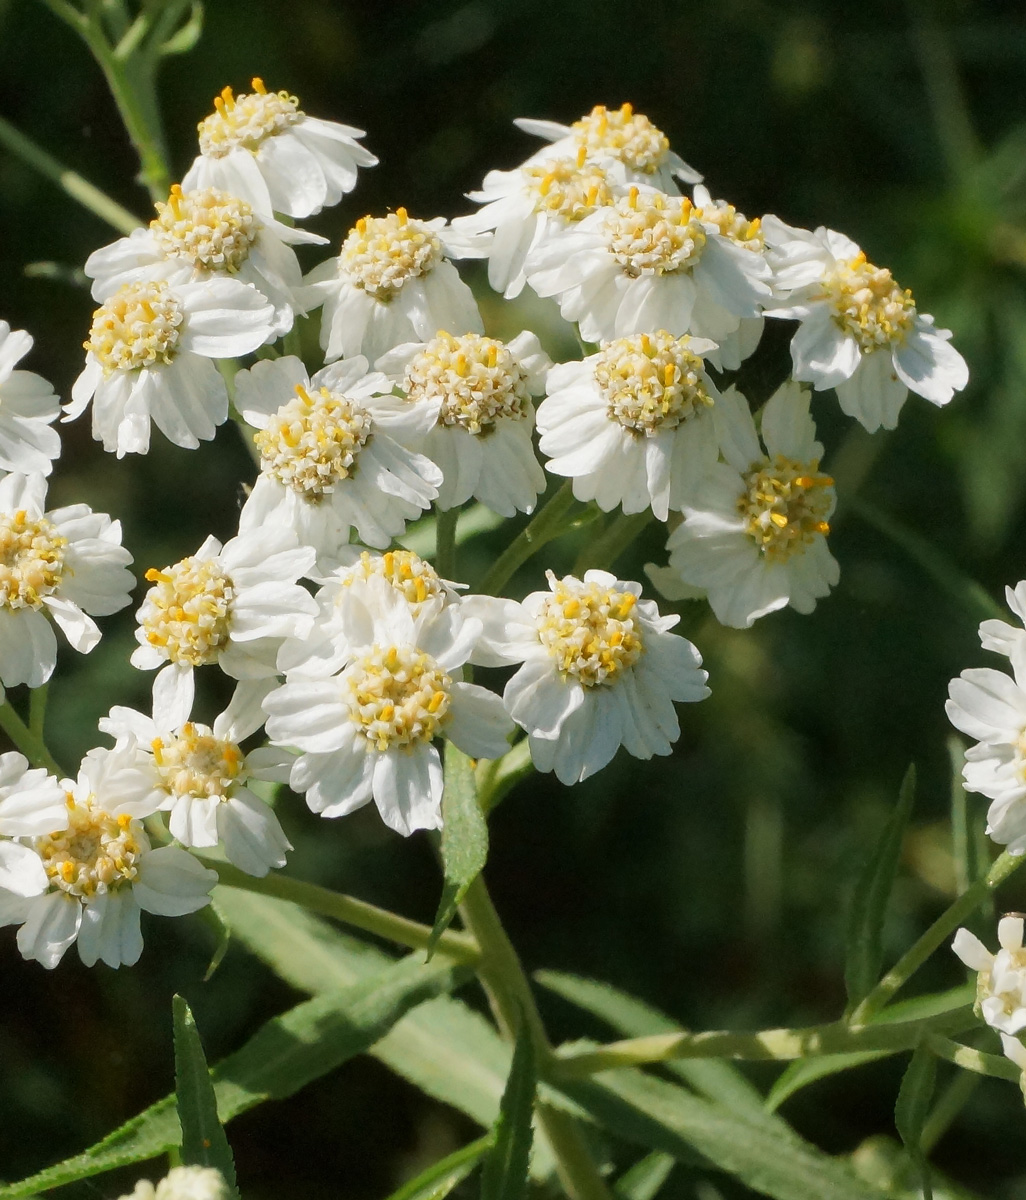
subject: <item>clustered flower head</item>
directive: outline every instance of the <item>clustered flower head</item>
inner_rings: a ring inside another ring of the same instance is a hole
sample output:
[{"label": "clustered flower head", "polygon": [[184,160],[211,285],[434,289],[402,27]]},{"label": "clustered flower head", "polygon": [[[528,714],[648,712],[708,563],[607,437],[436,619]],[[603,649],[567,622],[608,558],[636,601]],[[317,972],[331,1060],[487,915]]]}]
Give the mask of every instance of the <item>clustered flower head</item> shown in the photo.
[{"label": "clustered flower head", "polygon": [[[141,912],[178,916],[205,906],[217,876],[199,857],[215,847],[236,869],[259,877],[286,864],[290,813],[273,795],[286,782],[316,815],[337,819],[369,805],[400,835],[443,825],[443,741],[475,760],[498,760],[522,737],[535,767],[572,786],[607,766],[620,747],[639,760],[670,754],[681,733],[677,706],[710,694],[700,652],[637,583],[604,568],[556,575],[521,601],[476,593],[443,573],[457,510],[473,501],[501,517],[533,513],[554,477],[616,532],[615,512],[663,524],[668,565],[646,568],[667,596],[703,596],[720,622],[741,628],[784,606],[808,614],[839,580],[828,540],[836,497],[812,416],[813,390],[835,389],[841,408],[869,429],[892,428],[909,389],[940,405],[968,382],[963,360],[905,290],[840,233],[795,229],[773,216],[751,218],[704,186],[656,124],[629,104],[596,107],[569,125],[522,119],[517,126],[543,140],[518,167],[490,172],[470,197],[479,207],[451,221],[398,207],[361,216],[332,242],[337,252],[303,274],[299,256],[328,240],[295,224],[338,202],[374,162],[360,130],[306,115],[297,97],[253,79],[248,93],[224,88],[199,126],[199,156],[145,226],[92,254],[85,265],[95,305],[65,421],[91,410],[93,436],[115,455],[149,452],[152,425],[181,449],[213,439],[230,414],[243,426],[256,460],[233,536],[178,548],[175,561],[146,568],[131,664],[155,675],[147,711],[115,704],[98,727],[114,744],[89,751],[74,782],[14,754],[0,755],[0,924],[17,925],[21,953],[52,968],[73,943],[84,963],[132,964],[142,951]],[[33,343],[0,322],[0,682],[40,688],[58,658],[54,624],[81,653],[97,644],[100,618],[127,606],[133,582],[119,524],[81,504],[47,510],[46,477],[59,450],[57,396],[43,379],[14,367]],[[1026,837],[1026,630],[987,622],[983,643],[1008,655],[1017,676],[970,671],[952,685],[951,719],[981,741],[968,755],[967,785],[992,797],[990,832],[1021,853]],[[517,324],[490,331],[457,262],[483,258],[494,290],[553,299],[584,345],[580,357],[554,364],[535,333]],[[997,960],[963,937],[958,944],[988,977],[982,1011],[1010,1037],[1026,1026],[1026,999],[1018,1000],[1022,927],[1003,924]],[[767,319],[794,320],[793,377],[748,398],[726,376],[756,352]],[[182,1167],[134,1196],[219,1198],[215,1174]],[[210,712],[196,678],[220,672],[236,682],[228,706]],[[434,564],[415,551],[411,524],[433,511],[440,555]],[[318,321],[323,362],[307,362],[294,324],[300,316]],[[469,678],[473,665],[507,671],[501,695]],[[1012,605],[1026,614],[1026,583]]]}]

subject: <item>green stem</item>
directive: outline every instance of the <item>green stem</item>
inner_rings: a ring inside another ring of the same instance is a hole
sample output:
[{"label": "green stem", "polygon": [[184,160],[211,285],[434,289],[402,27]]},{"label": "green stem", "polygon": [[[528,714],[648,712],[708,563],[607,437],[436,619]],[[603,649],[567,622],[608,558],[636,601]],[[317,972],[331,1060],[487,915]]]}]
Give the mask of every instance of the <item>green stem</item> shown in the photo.
[{"label": "green stem", "polygon": [[930,1113],[924,1125],[920,1141],[922,1152],[928,1156],[946,1132],[975,1092],[980,1082],[979,1077],[972,1073],[960,1071],[952,1080],[940,1096]]},{"label": "green stem", "polygon": [[456,579],[456,540],[459,509],[453,508],[448,510],[436,512],[436,524],[435,569],[441,578],[451,580]]},{"label": "green stem", "polygon": [[499,595],[509,580],[520,567],[544,545],[566,529],[566,516],[576,502],[572,490],[572,480],[567,480],[539,511],[499,557],[485,577],[479,590],[484,594]]},{"label": "green stem", "polygon": [[[352,897],[312,884],[277,874],[257,878],[244,873],[232,865],[198,855],[203,864],[216,871],[222,885],[286,900],[314,912],[413,949],[427,949],[431,936],[431,928]],[[462,933],[447,931],[438,939],[436,952],[444,954],[458,962],[475,965],[482,955],[473,939]]]},{"label": "green stem", "polygon": [[49,683],[44,683],[41,687],[30,690],[29,705],[29,731],[44,742],[44,729]]},{"label": "green stem", "polygon": [[998,1055],[986,1053],[953,1041],[938,1034],[930,1034],[926,1040],[926,1044],[935,1055],[964,1069],[982,1075],[1018,1082],[1022,1074],[1019,1068],[1008,1059]]},{"label": "green stem", "polygon": [[486,814],[496,807],[515,785],[534,770],[530,752],[529,740],[525,737],[500,758],[487,763],[483,768],[479,768],[477,775],[477,786],[479,803]]},{"label": "green stem", "polygon": [[546,1136],[555,1156],[557,1174],[568,1196],[573,1200],[613,1200],[613,1196],[595,1165],[579,1127],[578,1121],[567,1112],[541,1100],[536,1108],[540,1127]]},{"label": "green stem", "polygon": [[627,515],[621,513],[597,538],[588,542],[580,554],[574,566],[574,574],[580,578],[589,569],[610,569],[655,517],[651,510],[640,513]]},{"label": "green stem", "polygon": [[66,774],[50,753],[41,735],[26,725],[8,701],[0,707],[0,726],[7,734],[16,747],[29,761],[33,767],[41,767],[54,774],[61,780]]},{"label": "green stem", "polygon": [[572,1050],[556,1056],[557,1079],[571,1079],[589,1076],[603,1071],[683,1059],[718,1058],[742,1061],[789,1061],[843,1053],[870,1051],[898,1052],[916,1047],[924,1029],[951,1033],[974,1027],[979,1023],[970,1006],[964,1005],[931,1018],[851,1027],[846,1021],[808,1027],[771,1029],[750,1033],[719,1032],[690,1033],[685,1031],[622,1040],[589,1050]]},{"label": "green stem", "polygon": [[69,196],[120,233],[128,234],[141,225],[139,219],[76,172],[66,167],[5,119],[0,116],[0,144],[59,187]]},{"label": "green stem", "polygon": [[903,985],[948,938],[992,893],[997,887],[1026,862],[1026,855],[1013,856],[1006,851],[994,862],[986,876],[975,883],[945,910],[870,992],[854,1011],[849,1022],[853,1025],[865,1024],[888,1003],[891,998]]}]

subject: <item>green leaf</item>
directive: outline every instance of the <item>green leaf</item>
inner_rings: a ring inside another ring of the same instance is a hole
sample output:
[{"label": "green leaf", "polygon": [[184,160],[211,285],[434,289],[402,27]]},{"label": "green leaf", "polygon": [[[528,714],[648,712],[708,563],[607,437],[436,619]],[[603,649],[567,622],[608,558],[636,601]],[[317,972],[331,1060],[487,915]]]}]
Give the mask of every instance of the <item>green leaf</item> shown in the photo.
[{"label": "green leaf", "polygon": [[691,1157],[694,1150],[756,1192],[781,1200],[885,1200],[884,1193],[858,1179],[847,1164],[834,1159],[804,1141],[780,1120],[791,1136],[781,1137],[775,1128],[763,1127],[739,1116],[725,1106],[697,1097],[679,1086],[635,1070],[608,1072],[600,1079],[563,1084],[563,1091],[616,1136],[685,1161]]},{"label": "green leaf", "polygon": [[203,978],[204,983],[209,982],[221,963],[229,947],[231,939],[231,928],[222,908],[216,900],[212,900],[197,914],[209,927],[215,938],[215,947],[208,966]]},{"label": "green leaf", "polygon": [[173,1016],[177,1111],[181,1128],[181,1156],[183,1164],[215,1168],[223,1175],[233,1196],[238,1196],[234,1159],[223,1127],[218,1117],[216,1096],[200,1038],[192,1012],[184,998],[177,995],[173,999]]},{"label": "green leaf", "polygon": [[614,1186],[614,1193],[623,1200],[653,1200],[667,1179],[676,1161],[672,1156],[655,1150],[637,1162],[623,1174]]},{"label": "green leaf", "polygon": [[767,1095],[765,1105],[767,1111],[774,1112],[789,1098],[807,1086],[819,1080],[900,1052],[899,1051],[863,1051],[826,1055],[819,1057],[795,1061],[789,1064],[776,1080]]},{"label": "green leaf", "polygon": [[929,1112],[936,1084],[936,1060],[928,1047],[922,1043],[913,1053],[900,1087],[895,1107],[895,1125],[908,1154],[918,1174],[924,1200],[932,1200],[933,1195],[929,1167],[922,1149],[922,1134]]},{"label": "green leaf", "polygon": [[387,1200],[441,1200],[471,1173],[481,1159],[493,1144],[493,1136],[489,1133],[440,1160],[403,1185],[390,1196]]},{"label": "green leaf", "polygon": [[850,1012],[869,993],[880,977],[884,956],[882,933],[888,906],[899,863],[903,837],[913,807],[915,788],[915,767],[910,765],[900,788],[898,802],[882,832],[873,853],[861,872],[854,891],[848,923],[845,980]]},{"label": "green leaf", "polygon": [[189,16],[185,23],[173,34],[160,45],[157,51],[158,55],[162,57],[172,56],[188,52],[197,44],[202,32],[204,20],[204,9],[202,0],[193,0]]},{"label": "green leaf", "polygon": [[501,1101],[499,1115],[494,1128],[494,1144],[484,1162],[481,1185],[481,1200],[522,1200],[526,1196],[530,1153],[533,1136],[532,1119],[537,1081],[534,1045],[526,1021],[521,1018],[509,1078]]},{"label": "green leaf", "polygon": [[443,889],[431,936],[428,954],[430,958],[439,937],[447,929],[468,889],[484,867],[488,851],[488,836],[487,821],[478,801],[474,763],[450,741],[445,744],[445,785],[442,800],[442,817],[441,852],[444,875]]},{"label": "green leaf", "polygon": [[[220,1120],[225,1122],[266,1100],[285,1098],[373,1045],[412,1007],[451,988],[468,976],[467,968],[425,966],[418,954],[389,965],[382,973],[339,990],[324,992],[266,1023],[246,1045],[215,1066],[212,1076]],[[154,1105],[85,1152],[19,1182],[0,1187],[0,1200],[12,1200],[164,1154],[181,1143],[181,1132],[173,1094]]]}]

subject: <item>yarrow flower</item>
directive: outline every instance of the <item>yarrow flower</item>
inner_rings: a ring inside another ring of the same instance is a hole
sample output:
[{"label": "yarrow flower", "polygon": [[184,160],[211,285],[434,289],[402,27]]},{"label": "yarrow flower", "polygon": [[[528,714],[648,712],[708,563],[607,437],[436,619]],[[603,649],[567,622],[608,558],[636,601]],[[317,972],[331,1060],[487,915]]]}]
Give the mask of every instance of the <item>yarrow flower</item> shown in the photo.
[{"label": "yarrow flower", "polygon": [[46,888],[45,873],[41,868],[38,857],[31,848],[14,839],[36,837],[66,826],[68,819],[65,791],[54,777],[41,768],[30,769],[27,759],[17,751],[0,755],[0,909],[6,892],[23,898],[38,895]]},{"label": "yarrow flower", "polygon": [[910,290],[900,288],[888,269],[876,267],[850,238],[821,226],[814,233],[790,227],[776,217],[766,217],[762,226],[770,251],[776,287],[784,302],[766,308],[769,315],[798,318],[801,324],[790,345],[795,379],[812,383],[818,391],[834,387],[842,410],[870,431],[894,428],[909,389],[941,407],[968,383],[968,369],[962,356],[950,345],[951,331],[936,329],[932,317],[918,312]]},{"label": "yarrow flower", "polygon": [[521,602],[476,595],[462,602],[466,615],[481,620],[484,632],[473,660],[484,665],[523,664],[507,684],[502,698],[512,718],[528,732],[532,760],[539,771],[552,771],[567,786],[584,780],[609,763],[621,744],[637,759],[669,754],[680,732],[673,701],[699,701],[709,694],[699,652],[689,641],[668,631],[679,622],[679,615],[660,616],[654,602],[640,600],[641,586],[594,569],[581,580],[548,572],[549,590],[532,593]]},{"label": "yarrow flower", "polygon": [[676,337],[664,330],[615,339],[603,344],[599,352],[582,360],[560,364],[548,372],[548,395],[538,409],[539,449],[549,458],[548,469],[555,474],[572,477],[575,498],[594,501],[606,512],[621,504],[625,513],[636,513],[651,507],[658,520],[666,520],[669,509],[680,510],[687,494],[719,452],[713,411],[720,395],[707,374],[702,356],[715,348],[712,342],[686,336]]},{"label": "yarrow flower", "polygon": [[[161,796],[139,788],[137,749],[127,744],[112,750],[94,749],[83,760],[77,782],[62,780],[67,805],[62,820],[40,835],[19,837],[18,845],[35,857],[36,887],[33,895],[19,895],[0,889],[0,925],[20,924],[17,942],[22,955],[53,969],[76,940],[80,958],[87,967],[101,960],[112,967],[135,964],[141,953],[140,911],[169,916],[181,916],[205,906],[218,877],[181,848],[170,846],[152,849],[139,818],[155,811]],[[49,796],[40,800],[49,809]]]},{"label": "yarrow flower", "polygon": [[508,343],[473,333],[456,337],[443,331],[429,342],[399,346],[379,360],[378,366],[401,386],[410,405],[428,414],[429,431],[419,447],[440,469],[443,476],[435,506],[444,512],[474,498],[502,516],[533,511],[538,494],[545,489],[545,474],[535,456],[532,440],[534,417],[532,397],[543,393],[550,361],[534,334],[523,332]]},{"label": "yarrow flower", "polygon": [[235,95],[231,87],[225,87],[214,102],[215,110],[198,125],[200,153],[182,182],[185,189],[217,188],[243,198],[262,212],[278,211],[294,218],[304,218],[336,203],[357,184],[357,168],[375,166],[379,160],[357,141],[365,132],[346,125],[310,117],[300,110],[298,98],[284,91],[268,92],[260,78],[252,79],[252,92]]},{"label": "yarrow flower", "polygon": [[999,920],[997,933],[1000,949],[996,955],[991,953],[975,935],[962,927],[956,932],[952,948],[965,965],[978,973],[976,1006],[980,1016],[993,1028],[1004,1034],[1015,1035],[1026,1029],[1026,951],[1023,947],[1024,922],[1022,916],[1008,915]]},{"label": "yarrow flower", "polygon": [[298,306],[295,292],[302,287],[302,272],[292,244],[325,244],[326,238],[276,222],[270,215],[258,213],[249,203],[214,187],[190,192],[175,184],[166,203],[157,202],[157,217],[147,226],[89,255],[84,273],[93,280],[92,295],[98,301],[106,301],[125,284],[162,281],[172,284],[187,284],[224,276],[252,285],[274,308],[273,332],[280,336],[292,327]]},{"label": "yarrow flower", "polygon": [[675,336],[689,333],[718,342],[737,331],[742,319],[759,317],[762,302],[770,298],[768,263],[721,233],[720,228],[687,198],[635,186],[625,195],[537,247],[526,261],[528,283],[541,297],[556,296],[563,318],[577,322],[584,340],[595,342],[663,328]]},{"label": "yarrow flower", "polygon": [[38,688],[50,678],[57,660],[57,642],[49,618],[53,619],[74,649],[87,654],[100,640],[100,630],[88,614],[104,617],[127,606],[135,580],[127,569],[133,558],[121,545],[121,524],[81,503],[44,512],[47,484],[43,475],[13,473],[0,480],[0,682],[8,687],[24,683]]},{"label": "yarrow flower", "polygon": [[835,502],[833,480],[818,469],[823,452],[809,410],[809,391],[790,381],[777,390],[763,409],[761,427],[764,452],[745,398],[734,388],[726,390],[714,408],[725,463],[712,463],[684,507],[685,519],[668,538],[669,566],[687,584],[705,589],[713,612],[722,624],[747,628],[758,618],[788,605],[807,614],[838,580],[839,569],[825,542]]},{"label": "yarrow flower", "polygon": [[168,1174],[155,1185],[150,1180],[139,1180],[131,1193],[122,1196],[119,1200],[228,1200],[229,1192],[223,1176],[216,1169],[191,1166],[179,1166],[171,1169]]},{"label": "yarrow flower", "polygon": [[270,868],[284,866],[290,845],[271,807],[246,785],[251,779],[287,783],[292,758],[286,752],[262,746],[245,753],[239,745],[265,723],[261,702],[277,681],[271,679],[239,683],[229,707],[215,718],[211,726],[192,721],[179,696],[157,694],[152,718],[126,707],[115,707],[100,723],[100,730],[115,737],[119,745],[139,744],[139,789],[150,796],[155,789],[161,796],[160,809],[167,811],[169,832],[186,847],[207,848],[223,843],[226,858],[248,874],[264,876]]},{"label": "yarrow flower", "polygon": [[382,217],[365,216],[349,231],[337,258],[327,260],[309,274],[304,296],[309,306],[324,305],[320,337],[327,361],[362,355],[372,364],[389,350],[402,343],[428,340],[441,329],[483,333],[483,324],[470,288],[463,282],[449,257],[480,257],[487,251],[488,236],[461,232],[440,217],[427,221],[411,218],[403,206]]},{"label": "yarrow flower", "polygon": [[359,588],[350,588],[340,600],[336,642],[346,665],[326,679],[290,679],[266,699],[267,733],[275,743],[300,750],[289,781],[293,790],[304,793],[310,809],[327,817],[346,815],[374,800],[384,823],[404,836],[418,829],[440,828],[443,775],[436,739],[444,736],[471,757],[493,759],[506,752],[512,727],[498,696],[460,679],[460,668],[468,661],[482,628],[476,620],[463,620],[459,606],[424,606],[416,613],[400,590],[382,576],[374,576]]},{"label": "yarrow flower", "polygon": [[72,402],[65,406],[65,422],[80,416],[92,400],[92,436],[120,458],[126,454],[148,452],[151,420],[173,444],[195,449],[201,440],[210,440],[229,414],[226,383],[212,359],[245,355],[275,337],[275,310],[256,288],[231,278],[211,278],[198,282],[173,284],[161,279],[122,284],[95,312],[88,342],[85,368],[72,387]]},{"label": "yarrow flower", "polygon": [[49,475],[52,469],[52,461],[59,456],[61,447],[59,433],[50,427],[60,412],[60,402],[51,385],[38,374],[16,368],[18,362],[32,349],[33,339],[26,331],[13,331],[7,322],[0,320],[0,470]]},{"label": "yarrow flower", "polygon": [[390,381],[382,373],[367,373],[367,362],[362,356],[332,364],[309,377],[300,358],[290,356],[259,363],[237,377],[236,404],[247,422],[258,430],[255,441],[261,455],[261,472],[240,516],[240,532],[254,534],[273,525],[291,530],[301,544],[315,548],[320,572],[333,570],[353,528],[364,543],[383,549],[432,503],[442,482],[442,471],[426,457],[408,448],[422,439],[434,421],[431,412],[417,409],[392,394]]}]

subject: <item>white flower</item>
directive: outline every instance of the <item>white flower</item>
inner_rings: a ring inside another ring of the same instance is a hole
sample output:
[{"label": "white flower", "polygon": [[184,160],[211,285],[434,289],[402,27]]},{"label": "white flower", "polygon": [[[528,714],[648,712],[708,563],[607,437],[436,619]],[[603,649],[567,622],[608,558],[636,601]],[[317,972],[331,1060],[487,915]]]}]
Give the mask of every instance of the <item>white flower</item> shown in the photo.
[{"label": "white flower", "polygon": [[479,257],[486,252],[488,236],[469,234],[448,226],[442,217],[427,221],[410,218],[402,206],[384,217],[361,217],[343,242],[339,257],[325,261],[307,276],[306,301],[312,306],[324,303],[320,340],[328,361],[362,355],[372,363],[393,347],[411,341],[426,341],[442,329],[483,333],[483,324],[470,288],[461,279],[448,257]]},{"label": "white flower", "polygon": [[8,687],[23,683],[38,688],[50,678],[56,664],[57,641],[48,617],[52,617],[74,649],[87,654],[100,640],[100,630],[87,614],[107,616],[127,606],[135,580],[126,568],[133,559],[121,545],[121,524],[78,503],[44,513],[47,483],[43,475],[13,473],[0,480],[0,681]]},{"label": "white flower", "polygon": [[274,525],[291,529],[300,543],[316,549],[318,570],[324,573],[334,568],[353,527],[366,544],[384,548],[437,497],[443,474],[430,460],[406,447],[421,439],[431,425],[432,413],[418,410],[393,394],[389,380],[381,373],[367,373],[367,362],[362,356],[329,365],[309,378],[301,359],[289,356],[259,363],[237,376],[236,404],[247,422],[258,429],[255,440],[261,455],[261,472],[240,516],[240,532],[249,534]]},{"label": "white flower", "polygon": [[553,143],[545,153],[575,156],[583,149],[588,162],[614,161],[621,164],[632,182],[651,184],[668,193],[676,191],[675,179],[694,184],[703,177],[670,149],[668,138],[643,114],[635,113],[630,103],[625,103],[618,109],[610,109],[599,104],[570,127],[551,121],[520,118],[513,122],[521,129]]},{"label": "white flower", "polygon": [[463,603],[464,612],[483,621],[484,635],[473,660],[484,665],[524,663],[506,685],[503,699],[512,718],[528,732],[532,760],[540,771],[552,771],[567,786],[585,779],[609,763],[621,744],[637,759],[669,754],[680,732],[673,701],[699,701],[709,694],[699,652],[688,640],[668,632],[680,619],[678,615],[660,616],[654,601],[640,601],[641,585],[622,581],[605,571],[588,571],[582,581],[568,575],[559,581],[548,571],[550,591],[533,592],[522,603],[485,596],[468,597]]},{"label": "white flower", "polygon": [[275,310],[255,288],[230,278],[210,278],[200,282],[170,284],[162,280],[125,283],[95,311],[87,347],[86,366],[72,387],[72,402],[65,406],[65,421],[79,417],[92,399],[92,436],[120,458],[126,454],[148,452],[151,420],[175,444],[189,449],[214,437],[216,427],[228,418],[228,396],[225,382],[213,360],[247,354],[275,336]]},{"label": "white flower", "polygon": [[312,811],[331,817],[348,814],[373,799],[385,823],[401,834],[441,827],[442,765],[434,740],[443,735],[473,758],[497,758],[506,752],[512,727],[499,698],[481,687],[460,681],[460,668],[467,662],[482,627],[477,621],[463,620],[458,606],[427,607],[415,614],[401,593],[379,576],[358,589],[350,588],[339,604],[338,644],[345,650],[345,667],[329,679],[289,682],[266,699],[267,731],[273,742],[297,748],[301,753],[292,770],[290,786],[304,793]]},{"label": "white flower", "polygon": [[955,936],[952,948],[965,965],[977,972],[977,1010],[988,1025],[1004,1034],[1014,1035],[1026,1028],[1026,952],[1023,947],[1023,918],[1019,916],[1005,916],[998,922],[998,938],[1001,949],[996,955],[990,953],[979,939],[966,929],[960,927]]},{"label": "white flower", "polygon": [[738,331],[742,319],[759,317],[761,302],[770,298],[769,267],[765,260],[722,234],[718,222],[707,218],[689,199],[635,186],[629,193],[550,238],[532,252],[526,264],[527,282],[541,296],[557,296],[564,319],[577,322],[583,339],[593,342],[661,329],[676,335],[689,333],[718,342]]},{"label": "white flower", "polygon": [[899,288],[889,270],[872,265],[853,240],[821,226],[813,233],[788,226],[775,217],[765,217],[762,228],[771,253],[776,289],[786,297],[782,304],[765,307],[768,315],[797,318],[802,322],[790,345],[795,378],[812,383],[817,390],[834,388],[843,411],[871,431],[894,428],[909,389],[941,407],[968,383],[968,369],[962,357],[949,343],[951,331],[935,329],[932,317],[918,312],[910,291]]},{"label": "white flower", "polygon": [[148,569],[145,577],[152,585],[138,610],[137,647],[130,660],[139,669],[161,668],[154,682],[154,710],[190,713],[194,696],[193,668],[213,662],[234,679],[264,679],[275,675],[275,658],[284,637],[305,635],[317,610],[312,596],[296,581],[313,567],[314,550],[298,546],[291,531],[278,528],[241,534],[223,545],[210,536],[194,554],[162,570]]},{"label": "white flower", "polygon": [[535,456],[532,440],[534,412],[530,397],[543,393],[546,373],[551,363],[534,334],[523,332],[508,343],[473,333],[456,337],[442,331],[429,342],[398,346],[376,364],[403,387],[408,402],[430,415],[429,431],[418,447],[440,468],[443,476],[435,506],[442,511],[461,506],[472,497],[504,517],[533,510],[538,495],[546,486],[545,474]]},{"label": "white flower", "polygon": [[56,778],[42,769],[30,769],[27,759],[17,751],[0,755],[0,909],[4,892],[20,897],[30,897],[44,893],[48,886],[47,876],[37,855],[29,848],[12,839],[38,836],[67,826],[68,816],[65,791]]},{"label": "white flower", "polygon": [[273,679],[239,683],[229,707],[209,726],[190,721],[180,695],[157,694],[152,718],[129,708],[115,707],[100,723],[100,730],[114,736],[120,744],[137,742],[145,771],[140,772],[140,788],[151,794],[155,788],[161,795],[160,809],[169,811],[169,833],[186,847],[207,848],[223,842],[226,858],[248,874],[264,876],[270,868],[284,866],[290,845],[271,807],[246,785],[249,780],[287,782],[292,757],[277,749],[259,747],[246,754],[239,744],[263,725],[262,701],[277,682]]},{"label": "white flower", "polygon": [[101,960],[113,967],[135,964],[141,953],[140,910],[167,916],[185,915],[204,906],[218,877],[181,848],[169,846],[153,850],[138,817],[154,812],[161,797],[155,792],[140,795],[138,752],[133,743],[107,750],[93,750],[83,759],[77,783],[66,779],[62,784],[67,793],[65,819],[51,832],[20,839],[19,844],[34,855],[45,877],[45,891],[25,898],[0,889],[0,924],[21,924],[17,940],[22,956],[54,968],[70,945],[77,940],[79,956],[87,967]]},{"label": "white flower", "polygon": [[713,408],[725,462],[711,465],[684,507],[686,519],[669,537],[670,566],[686,584],[706,589],[710,605],[721,624],[748,628],[757,618],[788,605],[807,614],[838,580],[839,569],[825,541],[836,498],[832,479],[818,470],[823,448],[816,440],[807,390],[790,381],[777,390],[764,407],[761,425],[764,452],[745,398],[731,387]]},{"label": "white flower", "polygon": [[61,447],[59,432],[49,427],[60,411],[60,403],[51,385],[38,374],[16,368],[16,364],[29,352],[33,344],[33,338],[25,331],[12,331],[8,322],[0,321],[0,470],[48,474],[52,471],[52,460],[59,456]]},{"label": "white flower", "polygon": [[358,142],[365,131],[308,116],[299,109],[299,100],[284,91],[269,94],[260,78],[252,79],[252,93],[234,96],[231,87],[225,87],[214,103],[216,109],[199,124],[200,153],[182,182],[186,189],[215,187],[241,197],[263,212],[277,211],[295,218],[304,218],[336,203],[356,186],[358,167],[376,166],[377,159]]},{"label": "white flower", "polygon": [[148,1180],[139,1180],[132,1192],[123,1196],[119,1200],[228,1200],[228,1190],[223,1176],[216,1169],[191,1166],[179,1166],[171,1169],[166,1177],[155,1185]]},{"label": "white flower", "polygon": [[669,509],[681,509],[687,492],[718,457],[718,441],[712,412],[720,396],[705,370],[702,356],[715,348],[711,342],[661,331],[614,339],[585,360],[559,364],[548,373],[548,396],[539,407],[540,452],[549,457],[548,471],[573,478],[573,494],[580,500],[594,500],[604,512],[622,504],[624,513],[636,513],[651,507],[658,520],[666,520]]},{"label": "white flower", "polygon": [[303,284],[301,269],[292,244],[324,244],[328,239],[280,223],[232,195],[213,188],[185,192],[177,184],[173,186],[167,203],[156,203],[158,216],[147,226],[89,255],[84,273],[93,280],[92,295],[98,301],[108,300],[123,284],[162,281],[176,286],[225,276],[253,286],[274,308],[273,332],[280,336],[293,326],[298,304],[295,293]]}]

